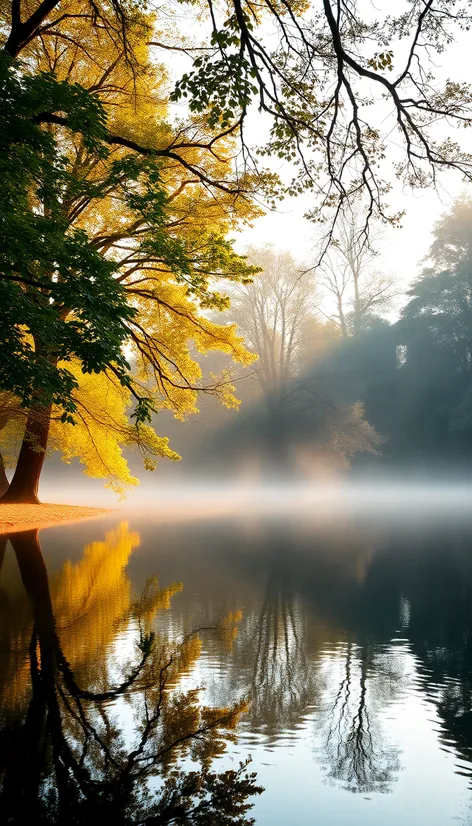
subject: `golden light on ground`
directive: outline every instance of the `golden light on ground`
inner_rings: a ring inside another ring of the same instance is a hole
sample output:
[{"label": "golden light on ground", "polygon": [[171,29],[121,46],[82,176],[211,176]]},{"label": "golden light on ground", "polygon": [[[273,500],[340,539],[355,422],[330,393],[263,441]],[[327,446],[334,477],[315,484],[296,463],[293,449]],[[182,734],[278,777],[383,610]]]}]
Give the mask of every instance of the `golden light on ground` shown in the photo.
[{"label": "golden light on ground", "polygon": [[0,534],[45,527],[86,518],[90,518],[108,513],[110,509],[57,504],[0,504]]}]

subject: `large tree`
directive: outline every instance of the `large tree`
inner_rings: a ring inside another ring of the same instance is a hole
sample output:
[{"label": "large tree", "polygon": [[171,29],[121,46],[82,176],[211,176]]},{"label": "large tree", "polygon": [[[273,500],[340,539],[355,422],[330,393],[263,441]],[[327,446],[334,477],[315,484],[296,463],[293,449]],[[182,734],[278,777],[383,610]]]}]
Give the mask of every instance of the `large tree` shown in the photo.
[{"label": "large tree", "polygon": [[[138,23],[141,27],[140,42],[146,41],[168,53],[174,51],[193,57],[193,64],[176,85],[175,100],[186,96],[192,111],[201,113],[212,127],[244,136],[242,129],[253,102],[270,115],[272,126],[269,142],[262,152],[297,162],[300,170],[290,188],[294,192],[307,187],[322,196],[314,208],[317,215],[324,204],[342,210],[353,197],[366,194],[367,221],[374,213],[390,221],[400,216],[388,212],[385,199],[393,177],[399,176],[408,187],[424,187],[435,183],[439,172],[453,168],[470,179],[472,172],[470,156],[452,136],[454,129],[459,137],[472,120],[470,87],[460,79],[443,79],[433,61],[432,53],[446,53],[457,35],[470,29],[469,7],[458,0],[413,0],[395,16],[389,7],[369,17],[359,0],[323,0],[311,5],[295,0],[276,5],[266,0],[255,9],[249,1],[235,0],[220,8],[211,1],[186,4],[189,37],[184,37],[178,18],[172,22],[172,7],[152,20],[143,18],[142,5],[114,0],[110,4],[85,1],[82,6],[68,0],[39,0],[27,5],[21,0],[13,0],[10,14],[5,13],[5,51],[17,58],[37,40],[57,36],[63,43],[72,41],[83,58],[88,44],[82,33],[66,31],[72,23],[81,23],[88,34],[97,28],[115,44],[122,44],[129,66],[139,66],[139,54],[128,33]],[[396,139],[399,151],[386,153],[386,141]],[[181,146],[170,143],[164,149],[179,158]],[[203,36],[195,43],[196,15]],[[110,132],[107,141],[122,142],[123,137]],[[245,161],[251,161],[251,153],[245,151]],[[46,120],[54,117],[54,113],[44,113]],[[442,121],[448,132],[437,127]]]},{"label": "large tree", "polygon": [[430,250],[429,264],[409,291],[410,298],[396,327],[396,340],[400,348],[401,366],[397,383],[399,398],[403,399],[404,408],[403,421],[412,438],[418,440],[419,446],[425,443],[431,451],[459,442],[463,448],[471,442],[472,430],[472,200],[464,198],[457,201],[449,212],[436,225],[433,232],[434,240]]},{"label": "large tree", "polygon": [[282,403],[289,382],[299,372],[302,353],[304,347],[307,322],[314,316],[314,293],[315,289],[313,273],[303,271],[307,268],[295,260],[289,252],[280,252],[270,247],[260,248],[250,248],[246,251],[249,261],[259,264],[262,269],[261,274],[250,284],[235,285],[231,294],[231,316],[237,323],[249,346],[258,355],[258,361],[252,368],[268,401],[277,405]]},{"label": "large tree", "polygon": [[[6,59],[4,98],[16,104],[5,108],[5,178],[14,196],[5,188],[5,238],[2,288],[5,292],[5,369],[1,388],[16,397],[29,412],[17,467],[4,500],[35,500],[53,408],[68,426],[78,420],[80,373],[68,367],[73,359],[82,372],[105,372],[135,398],[136,441],[141,447],[149,441],[142,428],[151,411],[167,407],[180,416],[194,409],[199,389],[219,394],[227,405],[235,402],[228,381],[201,384],[201,371],[188,345],[192,340],[199,350],[221,349],[244,361],[250,360],[233,328],[212,323],[200,312],[203,307],[225,308],[227,300],[211,287],[212,278],[246,279],[251,271],[224,238],[237,216],[249,216],[251,210],[243,198],[237,204],[229,184],[221,187],[220,199],[202,191],[192,165],[200,163],[201,147],[179,138],[182,157],[161,159],[158,142],[171,135],[152,69],[143,57],[140,76],[130,70],[122,46],[110,54],[111,66],[103,68],[99,42],[90,42],[77,74],[88,90],[73,83],[77,48],[70,44],[60,49],[54,38],[30,51],[39,73],[20,78]],[[106,146],[104,125],[111,122],[128,138],[147,135],[157,116],[161,116],[160,133],[152,135],[157,150],[144,154],[122,145],[111,151]],[[50,96],[63,111],[65,105],[86,123],[80,131],[58,124],[40,125]],[[216,178],[229,171],[229,161],[214,148],[207,170]],[[20,182],[15,166],[15,154],[24,156]],[[20,250],[15,242],[21,230],[26,241]],[[27,129],[19,135],[21,108]],[[205,127],[194,122],[192,132],[203,134]],[[44,72],[53,69],[56,76]]]}]

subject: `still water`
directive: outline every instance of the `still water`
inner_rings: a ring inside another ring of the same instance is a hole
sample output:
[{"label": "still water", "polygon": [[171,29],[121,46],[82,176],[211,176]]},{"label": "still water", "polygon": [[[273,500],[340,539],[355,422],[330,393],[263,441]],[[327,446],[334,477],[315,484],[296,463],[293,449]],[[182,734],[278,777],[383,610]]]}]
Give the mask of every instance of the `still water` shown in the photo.
[{"label": "still water", "polygon": [[[5,822],[13,822],[22,804],[31,808],[33,795],[42,797],[35,822],[47,822],[48,794],[53,812],[62,773],[76,795],[87,796],[88,787],[102,790],[120,760],[120,771],[155,790],[163,787],[161,774],[178,766],[190,772],[214,756],[213,771],[234,770],[250,756],[262,793],[251,798],[256,826],[419,826],[472,824],[472,520],[466,509],[414,508],[367,514],[352,507],[326,513],[301,509],[276,513],[195,512],[189,507],[184,518],[165,510],[120,512],[92,521],[41,530],[39,537],[19,534],[5,547],[0,575],[0,768]],[[223,734],[203,733],[197,741],[184,738],[193,725],[204,729],[212,709],[226,709],[239,706]],[[168,696],[155,720],[152,714],[163,692]],[[147,651],[151,641],[161,652],[157,661]],[[25,780],[25,762],[38,768]],[[150,771],[157,753],[160,771]]]}]

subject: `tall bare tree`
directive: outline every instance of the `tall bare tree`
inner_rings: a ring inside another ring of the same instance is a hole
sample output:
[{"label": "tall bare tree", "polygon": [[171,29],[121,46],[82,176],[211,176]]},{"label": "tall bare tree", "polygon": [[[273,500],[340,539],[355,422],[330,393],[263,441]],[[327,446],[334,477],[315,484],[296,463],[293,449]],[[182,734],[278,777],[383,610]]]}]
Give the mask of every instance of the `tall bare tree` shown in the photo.
[{"label": "tall bare tree", "polygon": [[359,334],[365,326],[367,319],[374,314],[387,310],[392,306],[399,291],[394,275],[382,273],[375,265],[378,254],[374,244],[380,240],[381,234],[372,232],[368,244],[365,237],[364,228],[365,216],[358,211],[349,208],[338,220],[335,236],[328,252],[317,269],[319,285],[324,293],[334,305],[334,313],[325,312],[330,318],[334,317],[340,326],[343,337]]}]

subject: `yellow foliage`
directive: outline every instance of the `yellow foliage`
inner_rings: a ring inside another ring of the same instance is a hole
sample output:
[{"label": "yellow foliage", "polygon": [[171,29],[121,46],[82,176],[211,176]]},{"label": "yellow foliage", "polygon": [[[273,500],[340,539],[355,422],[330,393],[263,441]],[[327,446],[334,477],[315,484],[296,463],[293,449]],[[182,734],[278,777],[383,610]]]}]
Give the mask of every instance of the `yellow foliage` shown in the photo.
[{"label": "yellow foliage", "polygon": [[[92,542],[84,548],[82,558],[76,563],[67,560],[58,574],[51,580],[50,589],[53,612],[62,649],[72,669],[81,669],[81,679],[89,684],[101,677],[106,681],[106,665],[111,645],[117,634],[127,626],[131,617],[150,626],[157,612],[169,609],[172,596],[182,590],[182,584],[178,582],[159,590],[157,578],[152,578],[140,601],[133,600],[131,583],[125,571],[131,555],[140,545],[139,532],[130,532],[127,521],[123,521],[114,529],[108,532],[103,541]],[[19,606],[15,605],[14,616],[20,620],[20,625],[10,638],[10,645],[17,653],[15,664],[0,699],[6,707],[13,707],[25,694],[29,680],[29,672],[26,658],[19,653],[27,648],[31,633],[31,628]],[[199,654],[198,645],[185,655],[187,664]],[[15,592],[15,597],[26,604],[26,595],[21,588],[21,597]],[[6,601],[10,588],[4,594]]]},{"label": "yellow foliage", "polygon": [[[106,159],[89,152],[81,137],[61,127],[47,127],[56,130],[75,177],[100,189],[100,197],[78,197],[73,190],[64,192],[63,207],[71,226],[85,230],[96,249],[118,265],[117,275],[138,312],[139,327],[129,345],[129,355],[136,372],[136,387],[144,398],[152,398],[156,410],[168,409],[179,419],[196,412],[199,392],[213,393],[227,408],[239,406],[228,374],[204,377],[197,357],[214,349],[229,354],[234,361],[248,366],[254,359],[234,325],[218,324],[208,318],[208,308],[225,309],[229,301],[211,285],[248,278],[248,268],[224,241],[229,231],[261,214],[249,196],[256,183],[248,176],[238,180],[238,191],[248,191],[248,196],[205,186],[192,170],[202,170],[209,180],[236,181],[234,162],[235,140],[231,135],[217,139],[200,115],[189,116],[186,122],[171,123],[168,114],[168,82],[165,69],[150,60],[148,44],[156,25],[155,17],[136,11],[128,35],[134,58],[131,66],[120,42],[108,28],[90,27],[88,4],[83,0],[66,0],[61,3],[60,32],[53,26],[24,49],[24,57],[35,71],[53,72],[58,79],[80,84],[97,95],[106,109],[109,131],[153,149],[175,148],[179,157],[163,157],[160,167],[161,186],[166,192],[164,238],[177,250],[182,249],[196,271],[186,274],[170,261],[135,252],[145,239],[154,242],[155,229],[131,209],[127,201],[127,187],[119,178],[102,189],[114,161],[130,156],[130,149],[115,145]],[[137,428],[129,421],[130,399],[128,391],[118,386],[112,375],[84,376],[74,362],[62,365],[78,379],[79,422],[75,427],[61,422],[56,410],[50,433],[50,448],[60,450],[66,463],[78,455],[88,475],[106,479],[109,486],[120,493],[138,481],[130,472],[122,450],[134,447],[142,452],[146,469],[154,469],[156,457],[180,458],[150,426]],[[23,425],[21,417],[14,417],[0,435],[7,462],[13,463]],[[211,139],[211,152],[204,147]]]},{"label": "yellow foliage", "polygon": [[[200,655],[202,644],[197,632],[190,634],[179,644],[160,637],[155,631],[155,612],[169,608],[172,595],[182,589],[180,582],[160,590],[156,578],[150,579],[140,598],[133,601],[130,581],[125,572],[130,556],[139,545],[139,533],[129,531],[126,521],[117,527],[108,532],[103,541],[95,541],[86,546],[81,559],[76,564],[68,560],[47,588],[33,589],[30,606],[25,590],[9,589],[9,577],[2,583],[4,602],[15,608],[7,613],[0,608],[3,652],[13,653],[8,668],[0,689],[2,715],[23,714],[31,684],[31,638],[34,616],[38,638],[36,658],[46,652],[44,667],[48,679],[54,682],[53,696],[60,717],[63,734],[73,750],[90,729],[83,726],[85,719],[92,719],[98,698],[89,705],[86,701],[85,692],[109,692],[112,686],[120,686],[110,693],[124,697],[133,710],[139,739],[146,730],[147,753],[158,754],[160,771],[170,770],[175,760],[187,756],[206,765],[223,753],[228,740],[235,740],[237,723],[248,704],[241,702],[230,708],[210,708],[203,705],[199,690],[184,691],[182,677],[192,669]],[[124,738],[103,703],[94,723],[109,751],[122,754]],[[232,639],[241,614],[234,611],[223,621],[221,631]],[[140,627],[140,649],[128,663],[123,656],[129,638],[134,639]],[[122,693],[119,678],[109,672],[117,667],[129,691]],[[39,549],[33,538],[32,552],[37,571]],[[82,695],[80,715],[76,714],[73,699]],[[26,622],[24,607],[31,608]],[[150,725],[149,709],[154,710]],[[42,670],[40,658],[35,664]]]},{"label": "yellow foliage", "polygon": [[108,486],[121,494],[125,487],[138,484],[138,479],[130,475],[127,462],[122,453],[123,448],[128,450],[139,449],[145,457],[164,457],[174,460],[181,458],[168,447],[168,439],[157,435],[151,427],[142,427],[138,430],[129,422],[126,412],[130,407],[131,399],[129,391],[108,375],[84,375],[74,363],[68,365],[68,369],[75,375],[79,385],[75,395],[78,403],[77,425],[64,424],[53,414],[50,436],[50,448],[61,450],[64,461],[69,461],[77,455],[85,466],[85,473],[92,477],[108,479]]},{"label": "yellow foliage", "polygon": [[[65,462],[69,463],[76,456],[85,467],[84,472],[89,476],[108,480],[106,485],[122,495],[128,487],[139,484],[139,480],[130,474],[128,463],[122,452],[139,451],[148,467],[159,457],[179,460],[179,455],[170,449],[167,438],[158,436],[150,426],[141,426],[138,430],[129,420],[127,414],[131,404],[130,392],[120,385],[114,377],[103,374],[83,374],[76,362],[68,362],[67,368],[77,380],[79,388],[73,393],[79,407],[75,425],[60,422],[60,411],[53,409],[48,447],[48,452],[60,451]],[[6,466],[14,466],[23,435],[25,422],[24,413],[10,394],[0,394],[0,447]]]},{"label": "yellow foliage", "polygon": [[126,522],[122,522],[117,528],[107,533],[104,541],[93,542],[85,547],[82,558],[77,564],[67,560],[58,576],[51,582],[51,595],[58,632],[66,658],[74,667],[88,660],[104,659],[108,647],[120,623],[127,618],[131,600],[130,581],[124,572],[131,553],[141,544],[138,532],[130,532]]},{"label": "yellow foliage", "polygon": [[220,624],[219,627],[220,636],[227,648],[231,650],[236,639],[241,621],[242,621],[243,615],[241,610],[229,611]]},{"label": "yellow foliage", "polygon": [[153,576],[148,579],[145,587],[139,599],[134,605],[133,612],[142,622],[144,630],[148,633],[152,622],[157,612],[163,610],[168,610],[170,607],[171,600],[174,595],[181,592],[184,585],[180,582],[173,584],[164,589],[159,589],[157,577]]}]

